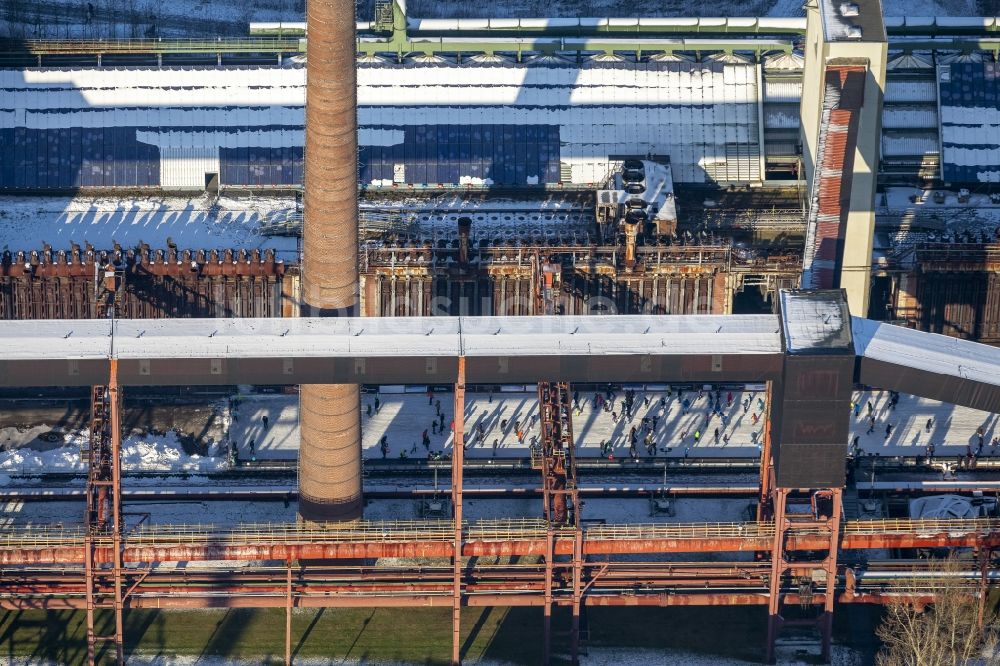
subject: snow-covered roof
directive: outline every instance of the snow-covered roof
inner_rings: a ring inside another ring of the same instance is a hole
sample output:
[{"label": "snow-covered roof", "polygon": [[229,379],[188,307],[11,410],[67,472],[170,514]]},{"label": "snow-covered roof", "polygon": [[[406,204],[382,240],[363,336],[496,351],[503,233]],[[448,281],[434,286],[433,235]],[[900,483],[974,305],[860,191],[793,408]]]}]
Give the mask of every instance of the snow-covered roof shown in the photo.
[{"label": "snow-covered roof", "polygon": [[886,37],[882,8],[879,0],[820,0],[820,13],[827,42],[852,41],[885,41]]},{"label": "snow-covered roof", "polygon": [[852,317],[855,353],[861,360],[861,372],[858,380],[862,383],[883,388],[910,392],[922,396],[992,412],[1000,411],[1000,349],[991,346],[857,317]]},{"label": "snow-covered roof", "polygon": [[0,362],[16,360],[79,360],[108,358],[111,352],[112,321],[108,320],[48,320],[8,321],[0,325]]},{"label": "snow-covered roof", "polygon": [[856,317],[852,317],[852,324],[856,354],[864,358],[886,362],[918,370],[991,384],[1000,387],[1000,349],[990,346],[943,335],[928,333],[890,324]]},{"label": "snow-covered roof", "polygon": [[114,323],[114,340],[111,344],[111,323],[104,320],[7,321],[0,324],[0,360],[107,358],[111,352],[118,359],[271,358],[438,356],[544,356],[575,355],[592,356],[623,355],[780,354],[781,346],[777,317],[769,315],[699,315],[649,316],[607,315],[601,316],[500,317],[291,318],[243,318],[119,320]]},{"label": "snow-covered roof", "polygon": [[795,51],[790,53],[783,52],[779,54],[766,56],[763,60],[764,69],[770,71],[784,70],[793,71],[799,71],[803,69],[805,59],[803,54],[799,51]]},{"label": "snow-covered roof", "polygon": [[849,313],[844,295],[840,290],[780,290],[781,311],[787,351],[792,354],[801,353],[842,353],[846,351],[853,352],[849,319]]}]

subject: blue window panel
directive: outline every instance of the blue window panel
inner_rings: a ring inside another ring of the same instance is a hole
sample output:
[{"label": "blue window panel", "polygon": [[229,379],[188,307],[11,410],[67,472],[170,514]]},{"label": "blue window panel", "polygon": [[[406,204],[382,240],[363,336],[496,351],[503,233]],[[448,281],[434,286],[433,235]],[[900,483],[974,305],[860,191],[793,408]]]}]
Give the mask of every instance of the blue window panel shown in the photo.
[{"label": "blue window panel", "polygon": [[513,146],[514,150],[513,155],[515,163],[523,166],[526,159],[526,146],[524,142],[519,141]]},{"label": "blue window panel", "polygon": [[539,178],[540,183],[542,179],[539,172],[539,157],[537,144],[530,143],[526,145],[526,152],[525,167],[527,177],[534,177]]},{"label": "blue window panel", "polygon": [[509,185],[514,184],[516,179],[516,169],[515,160],[513,154],[505,154],[502,159],[501,174],[503,183]]},{"label": "blue window panel", "polygon": [[147,180],[147,184],[151,186],[155,186],[160,184],[160,161],[158,157],[151,160],[147,161],[146,165]]},{"label": "blue window panel", "polygon": [[50,130],[41,130],[41,133],[46,135],[46,151],[41,161],[44,163],[44,168],[47,174],[47,178],[39,180],[46,187],[59,187],[60,169],[60,161],[59,144],[60,136],[58,128]]},{"label": "blue window panel", "polygon": [[407,181],[411,183],[422,184],[427,182],[427,165],[422,161],[407,166]]},{"label": "blue window panel", "polygon": [[559,164],[550,162],[546,170],[546,175],[545,182],[550,183],[556,183],[560,182],[560,169]]},{"label": "blue window panel", "polygon": [[508,175],[507,163],[502,155],[493,161],[493,175],[491,176],[496,183],[504,185],[509,184],[511,179]]},{"label": "blue window panel", "polygon": [[[34,184],[34,175],[37,171],[37,164],[36,141],[35,133],[29,130],[25,130],[23,137],[23,157],[21,161],[22,167],[25,170],[22,176],[22,187],[28,187],[32,186],[29,182]],[[31,173],[30,182],[28,172],[29,168]]]},{"label": "blue window panel", "polygon": [[[148,169],[145,162],[136,161],[136,178],[135,183],[137,187],[146,187],[150,186]],[[226,182],[222,180],[222,169],[220,164],[220,182]]]},{"label": "blue window panel", "polygon": [[230,180],[232,184],[237,186],[246,184],[243,178],[244,174],[241,171],[245,168],[238,162],[230,164]]},{"label": "blue window panel", "polygon": [[81,128],[71,128],[70,133],[70,146],[73,169],[70,185],[74,187],[78,187],[82,185],[82,143],[83,133]]},{"label": "blue window panel", "polygon": [[12,128],[0,129],[0,155],[8,156],[8,159],[0,159],[0,187],[14,187],[14,132]]},{"label": "blue window panel", "polygon": [[388,148],[392,164],[401,163],[405,163],[404,144],[396,144]]},{"label": "blue window panel", "polygon": [[92,170],[92,163],[88,158],[81,161],[80,180],[81,186],[87,187],[92,185],[93,181]]},{"label": "blue window panel", "polygon": [[116,186],[122,186],[130,184],[126,181],[125,166],[122,158],[123,158],[125,138],[124,133],[126,128],[119,128],[115,127],[113,133],[112,146],[111,171],[112,183]]},{"label": "blue window panel", "polygon": [[[114,158],[113,150],[114,142],[114,132],[115,128],[111,127],[102,128],[102,134],[101,151],[102,159],[105,163],[102,167],[109,167]],[[104,170],[105,176],[110,175],[110,169]]]},{"label": "blue window panel", "polygon": [[68,170],[66,163],[68,159],[64,152],[68,146],[68,140],[63,140],[63,130],[58,129],[48,131],[50,135],[49,146],[48,163],[50,187],[61,187],[63,188],[68,186],[68,180],[65,176]]},{"label": "blue window panel", "polygon": [[439,182],[438,173],[438,166],[436,162],[428,162],[425,167],[426,171],[426,182],[430,184],[435,184]]},{"label": "blue window panel", "polygon": [[526,171],[524,161],[517,161],[514,165],[513,183],[517,185],[526,185]]}]

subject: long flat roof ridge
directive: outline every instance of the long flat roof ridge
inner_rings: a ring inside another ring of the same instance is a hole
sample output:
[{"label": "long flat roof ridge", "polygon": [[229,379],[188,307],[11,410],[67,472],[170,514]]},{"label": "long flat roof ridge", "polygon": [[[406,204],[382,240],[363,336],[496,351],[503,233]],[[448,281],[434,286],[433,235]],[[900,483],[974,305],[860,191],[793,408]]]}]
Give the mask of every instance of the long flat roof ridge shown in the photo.
[{"label": "long flat roof ridge", "polygon": [[394,357],[403,354],[444,357],[467,356],[631,355],[642,354],[781,354],[782,347],[778,316],[768,315],[687,315],[665,316],[639,315],[603,315],[599,316],[324,318],[127,319],[114,321],[114,337],[110,320],[57,320],[9,321],[0,323],[0,361],[40,359],[59,360],[110,358],[133,359],[156,358],[227,358]]},{"label": "long flat roof ridge", "polygon": [[851,317],[856,356],[915,370],[1000,386],[1000,349],[987,345],[938,334],[920,331],[892,324],[856,317]]},{"label": "long flat roof ridge", "polygon": [[777,315],[600,315],[596,316],[511,317],[367,317],[262,319],[244,318],[198,319],[125,319],[114,321],[114,337],[110,320],[76,320],[10,321],[0,323],[0,361],[39,359],[162,358],[392,357],[404,354],[427,356],[511,356],[672,354],[779,354],[783,351]]}]

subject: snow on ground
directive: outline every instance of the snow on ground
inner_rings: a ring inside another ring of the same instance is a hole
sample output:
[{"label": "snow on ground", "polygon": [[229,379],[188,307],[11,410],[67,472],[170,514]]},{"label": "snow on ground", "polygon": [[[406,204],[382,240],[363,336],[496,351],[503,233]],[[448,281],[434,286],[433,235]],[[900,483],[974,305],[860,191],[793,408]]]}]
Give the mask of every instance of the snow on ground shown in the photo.
[{"label": "snow on ground", "polygon": [[[612,413],[593,409],[593,395],[580,395],[582,412],[574,415],[574,432],[578,456],[599,456],[601,442],[612,441],[615,458],[628,456],[628,433],[633,424],[639,432],[638,455],[646,458],[641,425],[643,417],[658,417],[654,434],[658,456],[723,456],[728,457],[757,456],[761,424],[752,421],[760,412],[761,392],[733,393],[732,406],[722,408],[726,421],[710,414],[708,393],[699,398],[695,392],[687,392],[684,398],[693,401],[686,415],[675,391],[669,398],[664,391],[637,392],[637,408],[631,423],[621,417],[621,396],[616,403],[617,421],[612,420]],[[993,439],[1000,436],[996,415],[903,394],[895,409],[890,408],[888,392],[856,392],[859,415],[850,415],[852,438],[857,435],[860,451],[879,456],[924,455],[932,442],[937,456],[956,456],[978,447],[978,428],[983,427],[984,455],[1000,455],[1000,444],[992,446]],[[434,394],[445,415],[445,434],[435,434],[431,428],[437,409],[423,393],[380,393],[380,412],[374,413],[374,394],[364,394],[362,410],[363,447],[366,458],[381,458],[378,442],[385,435],[389,446],[388,457],[427,457],[422,442],[422,430],[428,430],[431,451],[448,451],[451,447],[452,394]],[[469,393],[465,410],[468,457],[525,457],[532,437],[538,437],[537,406],[534,392],[493,394]],[[229,437],[238,444],[241,459],[249,457],[249,442],[253,439],[258,459],[295,459],[298,447],[297,398],[290,396],[258,396],[241,398],[238,421],[232,424]],[[872,402],[876,428],[869,434],[867,403]],[[525,433],[523,444],[519,443],[514,429],[519,420]],[[744,413],[742,403],[750,397],[751,407]],[[476,436],[480,423],[484,432],[481,442]],[[720,441],[714,441],[714,430],[720,428]],[[885,437],[886,426],[892,424],[892,432]],[[725,406],[728,391],[723,391],[722,400]],[[702,434],[697,442],[693,439],[697,430]],[[933,422],[929,431],[926,427],[928,418]],[[269,417],[266,429],[261,418]],[[372,405],[373,415],[366,415]],[[507,429],[500,428],[506,419]]]},{"label": "snow on ground", "polygon": [[155,248],[165,249],[171,240],[180,249],[276,249],[280,258],[288,260],[297,258],[297,238],[260,236],[257,226],[274,212],[287,210],[291,205],[290,199],[275,197],[219,197],[216,201],[204,195],[198,198],[164,197],[114,198],[72,197],[0,197],[0,250],[40,250],[46,241],[55,249],[69,250],[73,241],[81,246],[88,242],[98,249],[111,249],[114,240],[127,249],[144,242]]},{"label": "snow on ground", "polygon": [[[620,395],[615,401],[614,412],[594,409],[593,394],[580,396],[580,409],[574,413],[574,434],[579,457],[600,457],[602,443],[611,442],[615,459],[629,456],[628,435],[633,426],[637,431],[637,457],[649,457],[644,442],[644,417],[652,431],[657,457],[758,457],[763,393],[758,391],[734,392],[732,403],[727,406],[728,391],[722,392],[722,415],[711,413],[708,393],[686,392],[683,397],[661,390],[637,391],[636,408],[631,421],[623,418]],[[856,392],[856,413],[848,414],[860,453],[877,456],[915,456],[928,454],[931,443],[937,457],[955,457],[972,451],[985,456],[1000,455],[1000,426],[997,415],[903,394],[895,408],[891,406],[888,392]],[[386,393],[378,393],[379,411],[374,411],[375,394],[362,395],[362,445],[365,458],[382,459],[379,443],[383,436],[387,438],[387,458],[425,458],[429,452],[449,452],[451,448],[452,393],[436,393],[430,403],[425,393]],[[527,458],[531,442],[539,436],[536,396],[534,392],[468,393],[465,412],[468,458]],[[229,440],[237,444],[240,460],[296,460],[299,446],[298,397],[285,395],[241,395],[234,398],[227,417]],[[0,474],[36,473],[40,471],[84,471],[79,446],[87,440],[87,431],[65,434],[63,443],[45,443],[33,438],[50,430],[44,425],[16,437],[0,432],[5,450],[0,453]],[[186,455],[174,431],[163,435],[131,435],[123,443],[124,471],[148,472],[171,471],[210,472],[228,467],[227,451],[219,450],[210,456]],[[435,431],[438,402],[445,419],[444,431]],[[424,429],[430,440],[428,450],[421,443]],[[523,441],[517,439],[518,424],[523,432]],[[686,412],[682,400],[691,401]],[[983,447],[979,448],[981,428]]]},{"label": "snow on ground", "polygon": [[[578,456],[599,457],[601,443],[611,441],[615,458],[628,456],[628,430],[638,428],[638,457],[646,457],[642,419],[656,420],[654,435],[658,456],[724,457],[757,457],[762,422],[752,420],[761,413],[762,392],[733,392],[732,405],[723,407],[723,416],[710,414],[708,394],[686,393],[683,400],[692,401],[686,414],[676,392],[669,396],[662,391],[637,392],[637,406],[631,422],[622,417],[620,397],[615,404],[615,413],[593,409],[593,396],[580,395],[580,408],[573,417]],[[856,393],[857,414],[850,415],[852,437],[857,436],[859,449],[872,456],[925,455],[931,443],[937,456],[955,456],[979,449],[979,428],[983,439],[982,455],[1000,455],[1000,429],[996,415],[903,394],[896,408],[891,408],[888,392]],[[387,458],[427,456],[421,442],[423,429],[428,431],[431,452],[451,450],[451,394],[435,394],[432,405],[425,394],[380,393],[378,414],[374,412],[375,394],[365,394],[362,408],[364,457],[382,458],[378,442],[385,435],[388,445]],[[526,457],[533,438],[538,438],[537,405],[534,392],[486,394],[472,392],[467,396],[466,427],[469,457]],[[250,459],[252,441],[256,459],[296,459],[299,445],[297,396],[278,395],[241,396],[230,411],[229,438],[237,443],[241,460]],[[128,436],[123,445],[123,464],[125,471],[215,471],[229,465],[224,452],[207,457],[186,454],[173,431],[163,435]],[[61,445],[45,445],[43,451],[28,445],[11,447],[12,440],[32,437],[5,435],[5,451],[0,453],[0,473],[85,470],[78,451],[89,436],[88,431],[66,434]],[[446,423],[443,433],[433,431],[438,400]],[[871,402],[875,425],[871,433],[867,403]],[[520,443],[515,430],[519,423],[524,436]],[[31,430],[48,433],[46,425]],[[718,427],[721,439],[713,438]],[[729,391],[722,398],[725,406]]]},{"label": "snow on ground", "polygon": [[[126,437],[122,445],[122,471],[184,471],[207,472],[224,469],[229,465],[226,456],[200,456],[196,454],[187,454],[178,440],[177,433],[172,431],[162,435],[149,434]],[[65,434],[63,445],[46,450],[39,450],[26,446],[0,452],[0,471],[6,475],[24,473],[80,471],[86,470],[86,463],[81,457],[80,450],[89,442],[89,430]]]},{"label": "snow on ground", "polygon": [[[615,457],[628,456],[628,434],[631,426],[641,430],[642,418],[657,419],[654,435],[661,456],[755,456],[758,452],[754,433],[759,433],[762,424],[752,422],[755,415],[759,418],[761,393],[733,393],[733,405],[723,408],[726,425],[718,415],[710,418],[708,428],[703,427],[709,413],[707,393],[699,398],[695,392],[687,392],[683,399],[692,401],[690,411],[686,415],[676,392],[669,396],[661,390],[637,394],[636,409],[631,422],[622,418],[621,395],[616,398],[614,412],[593,409],[593,394],[580,396],[580,413],[574,415],[574,433],[579,456],[599,456],[601,442],[612,442]],[[379,413],[374,413],[375,394],[363,395],[362,422],[364,455],[369,458],[381,458],[378,441],[386,435],[389,447],[387,458],[398,458],[404,452],[409,457],[426,457],[427,452],[422,445],[422,432],[427,429],[431,451],[448,451],[451,447],[452,394],[435,394],[434,403],[429,405],[426,393],[381,393]],[[532,438],[538,436],[537,401],[535,392],[495,393],[467,393],[465,417],[468,457],[525,457]],[[230,439],[238,444],[241,460],[250,456],[249,443],[253,440],[258,459],[292,459],[296,457],[299,443],[297,416],[297,398],[289,396],[244,396],[240,401],[237,420],[231,426]],[[439,400],[445,418],[445,431],[441,434],[435,433],[433,425]],[[641,456],[646,453],[641,432],[637,448]],[[519,444],[516,430],[519,421],[525,436]],[[752,402],[745,414],[740,403],[748,398]],[[716,426],[720,429],[720,441],[713,440]],[[723,392],[722,399],[725,406],[728,392]],[[483,434],[480,440],[477,435],[481,424]],[[266,428],[262,420],[266,415],[269,421]]]}]

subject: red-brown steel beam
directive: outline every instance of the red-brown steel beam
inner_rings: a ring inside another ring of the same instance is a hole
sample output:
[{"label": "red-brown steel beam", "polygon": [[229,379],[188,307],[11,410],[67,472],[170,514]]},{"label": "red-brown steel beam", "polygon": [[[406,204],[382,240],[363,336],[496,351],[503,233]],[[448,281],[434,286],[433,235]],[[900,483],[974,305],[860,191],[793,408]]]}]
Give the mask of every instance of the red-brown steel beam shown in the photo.
[{"label": "red-brown steel beam", "polygon": [[463,505],[462,500],[463,478],[464,444],[465,378],[465,358],[461,355],[458,359],[458,376],[454,387],[453,426],[452,497],[453,507],[454,537],[452,557],[453,570],[452,593],[453,609],[452,666],[458,666],[461,662],[461,609],[463,598],[462,582],[463,524]]},{"label": "red-brown steel beam", "polygon": [[[587,597],[588,606],[690,606],[767,605],[767,593],[717,593],[637,594],[631,593],[615,595],[605,594]],[[133,596],[126,601],[126,607],[133,609],[253,608],[283,608],[287,602],[283,591],[269,596],[250,595],[202,596],[179,596],[174,590],[161,596]],[[401,596],[295,596],[294,606],[298,608],[331,608],[430,607],[451,608],[451,594],[444,593],[437,595],[432,594]],[[87,606],[83,597],[53,597],[0,598],[0,610],[82,610]],[[539,593],[532,595],[495,594],[468,595],[464,602],[466,607],[509,607],[540,606],[544,605],[544,596]],[[884,604],[891,600],[905,599],[917,604],[927,605],[934,603],[934,596],[929,594],[857,594],[839,593],[837,603]],[[787,604],[794,605],[800,602],[795,593],[784,596]],[[825,594],[817,593],[812,598],[817,601],[825,600]]]},{"label": "red-brown steel beam", "polygon": [[[223,560],[358,559],[390,557],[413,558],[450,558],[454,552],[453,540],[442,541],[277,543],[217,544],[202,545],[182,544],[151,546],[125,545],[124,560],[131,563],[152,562]],[[754,536],[598,540],[583,538],[584,555],[771,551],[771,537],[767,535]],[[979,538],[975,531],[959,533],[942,531],[934,533],[845,534],[841,542],[841,549],[921,548],[987,547],[1000,549],[1000,534],[989,533]],[[84,548],[82,542],[79,546],[0,547],[0,565],[51,564],[75,564],[84,562]],[[463,557],[488,557],[524,555],[542,556],[546,553],[545,538],[506,541],[466,541],[462,547]],[[819,534],[788,537],[788,550],[820,550],[828,544],[828,540]],[[556,555],[573,555],[573,539],[556,539],[554,550]],[[96,548],[96,559],[107,562],[112,556],[111,548]]]}]

